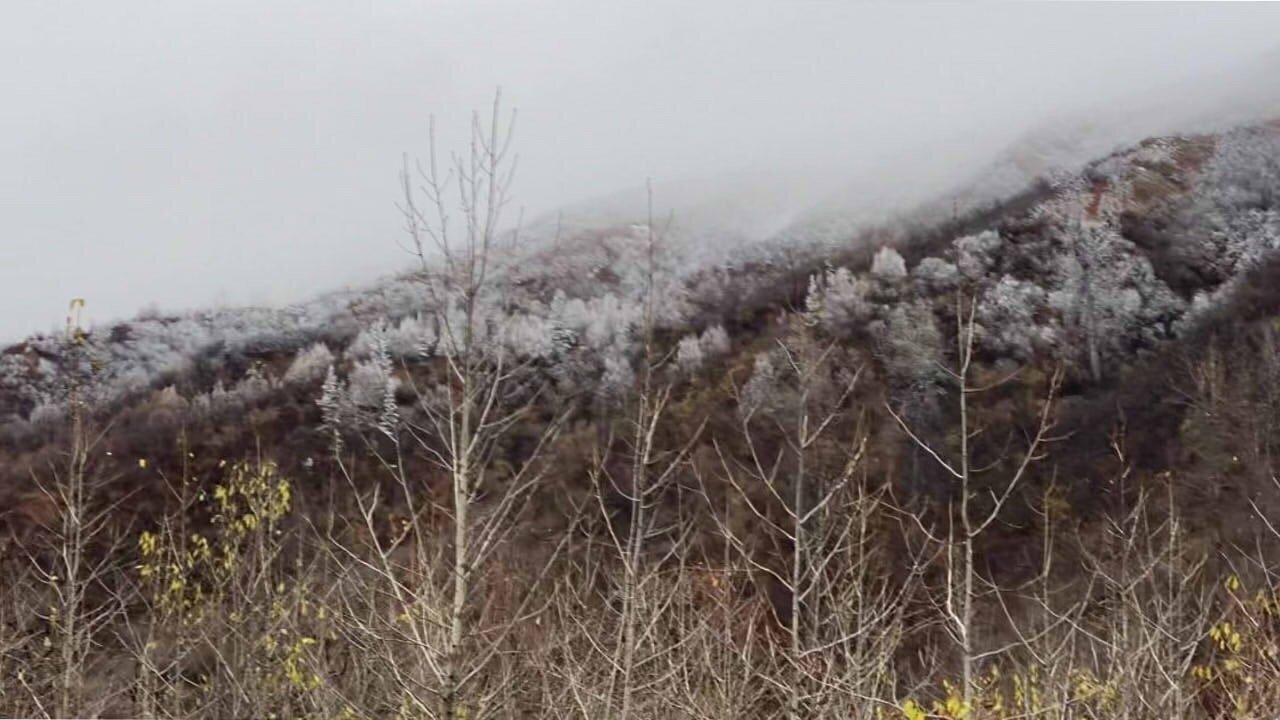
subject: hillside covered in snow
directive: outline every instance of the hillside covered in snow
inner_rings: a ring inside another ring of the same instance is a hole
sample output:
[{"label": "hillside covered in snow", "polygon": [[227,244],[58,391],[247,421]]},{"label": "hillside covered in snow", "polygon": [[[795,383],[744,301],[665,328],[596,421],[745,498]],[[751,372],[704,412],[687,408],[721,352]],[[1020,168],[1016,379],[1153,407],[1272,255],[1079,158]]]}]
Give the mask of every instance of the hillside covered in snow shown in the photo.
[{"label": "hillside covered in snow", "polygon": [[[889,354],[907,326],[924,338],[938,336],[929,326],[946,320],[948,299],[960,287],[979,295],[983,350],[1014,362],[1046,357],[1085,367],[1100,380],[1104,368],[1123,367],[1135,354],[1182,335],[1232,296],[1280,244],[1280,130],[1274,124],[1239,128],[1222,134],[1155,138],[1091,163],[1077,174],[1038,178],[1011,195],[941,220],[925,205],[922,220],[907,213],[878,224],[850,224],[842,229],[819,224],[789,228],[727,254],[703,226],[684,227],[679,217],[654,222],[659,238],[657,324],[674,338],[728,328],[749,333],[760,314],[802,316],[833,338],[861,335]],[[362,289],[324,295],[304,304],[278,309],[243,308],[169,315],[157,312],[89,331],[77,356],[93,367],[74,367],[61,334],[38,335],[6,348],[0,358],[0,416],[6,437],[22,438],[61,417],[59,393],[68,374],[92,372],[98,400],[121,409],[161,393],[196,415],[268,399],[273,388],[316,382],[330,362],[352,370],[370,358],[377,334],[396,363],[428,362],[438,348],[430,304],[412,273]],[[543,226],[499,269],[500,279],[485,304],[486,328],[516,356],[539,360],[566,386],[606,395],[620,378],[614,370],[634,362],[645,282],[646,224],[640,222],[621,227]]]}]

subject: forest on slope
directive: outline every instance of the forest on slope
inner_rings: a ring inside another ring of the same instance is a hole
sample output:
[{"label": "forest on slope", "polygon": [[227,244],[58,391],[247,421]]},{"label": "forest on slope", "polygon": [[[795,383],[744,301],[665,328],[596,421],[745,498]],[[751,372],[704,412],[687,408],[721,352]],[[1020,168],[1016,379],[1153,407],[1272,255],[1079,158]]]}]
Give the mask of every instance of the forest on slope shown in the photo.
[{"label": "forest on slope", "polygon": [[497,106],[476,129],[475,152],[449,167],[406,168],[401,209],[420,267],[361,292],[334,293],[298,307],[147,315],[106,327],[34,336],[0,353],[0,489],[6,578],[0,627],[0,708],[15,715],[192,717],[919,718],[1263,718],[1280,703],[1277,447],[1280,429],[1280,123],[1259,123],[1216,134],[1152,138],[1069,172],[1035,180],[1016,194],[964,207],[934,203],[871,227],[803,223],[726,259],[657,211],[624,225],[508,231],[509,124]]}]

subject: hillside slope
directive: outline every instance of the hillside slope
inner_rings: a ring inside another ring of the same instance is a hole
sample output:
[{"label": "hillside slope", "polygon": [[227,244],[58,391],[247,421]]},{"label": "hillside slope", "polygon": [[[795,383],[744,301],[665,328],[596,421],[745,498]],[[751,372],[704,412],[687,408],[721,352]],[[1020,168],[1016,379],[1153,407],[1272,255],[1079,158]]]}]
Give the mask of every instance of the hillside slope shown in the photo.
[{"label": "hillside slope", "polygon": [[[893,374],[897,363],[926,365],[948,353],[943,345],[894,353],[901,325],[938,338],[950,331],[947,306],[957,288],[979,298],[979,348],[995,363],[1063,362],[1082,387],[1114,382],[1134,360],[1192,332],[1202,318],[1247,292],[1248,277],[1280,244],[1275,190],[1280,183],[1280,142],[1275,124],[1244,128],[1219,135],[1158,138],[1092,163],[1080,175],[1048,179],[1007,200],[940,223],[912,219],[806,245],[779,241],[756,246],[735,262],[699,263],[696,246],[670,223],[657,268],[659,290],[658,325],[671,340],[723,324],[737,347],[757,345],[763,319],[803,315],[821,334],[859,345]],[[312,419],[304,398],[316,396],[328,362],[353,371],[372,354],[370,328],[383,321],[392,359],[409,367],[429,360],[435,337],[429,306],[412,274],[367,289],[324,296],[304,305],[277,310],[236,309],[177,316],[152,315],[88,332],[77,369],[59,336],[37,335],[0,353],[0,426],[10,454],[10,488],[16,486],[44,445],[57,437],[68,376],[91,375],[96,402],[123,418],[163,416],[165,424],[200,426],[285,403]],[[608,365],[634,362],[642,305],[645,227],[614,228],[562,230],[513,260],[502,277],[504,301],[493,311],[509,331],[499,331],[515,352],[546,367],[561,393],[609,394]],[[884,245],[907,262],[871,269],[871,255]],[[927,378],[899,377],[897,383],[929,385]],[[139,455],[122,445],[115,455]]]},{"label": "hillside slope", "polygon": [[[484,467],[472,492],[478,518],[512,521],[486,538],[513,540],[476,616],[528,611],[512,582],[542,583],[541,562],[556,579],[546,602],[564,616],[539,615],[570,639],[598,612],[604,628],[641,602],[630,580],[643,560],[657,588],[670,573],[688,603],[740,603],[760,631],[732,624],[715,638],[784,655],[754,677],[787,678],[750,695],[756,714],[835,702],[803,662],[849,671],[855,635],[883,620],[894,633],[875,637],[875,672],[842,674],[841,698],[867,692],[897,708],[914,696],[939,699],[937,717],[972,717],[948,706],[955,676],[967,678],[965,704],[1002,687],[994,649],[1010,643],[1009,668],[1038,652],[1013,618],[1042,609],[1045,637],[1069,625],[1118,632],[1118,614],[1148,607],[1116,570],[1145,562],[1153,588],[1184,569],[1208,598],[1228,571],[1236,584],[1271,582],[1269,518],[1280,506],[1272,481],[1280,427],[1280,122],[1209,134],[1154,138],[964,212],[926,205],[917,214],[851,232],[800,224],[729,260],[708,256],[679,221],[600,228],[562,227],[494,259],[493,282],[473,300],[475,338],[500,369],[479,421]],[[461,306],[430,293],[424,268],[362,291],[331,294],[299,307],[141,316],[109,327],[34,337],[0,352],[0,499],[6,563],[21,563],[64,524],[57,482],[92,467],[104,541],[91,550],[129,567],[150,567],[158,540],[132,540],[140,528],[185,543],[187,525],[245,551],[267,517],[298,559],[295,571],[270,565],[282,588],[299,581],[304,556],[319,567],[357,557],[353,578],[402,545],[424,553],[405,561],[433,588],[451,517],[454,393],[467,393],[450,329]],[[315,662],[315,680],[291,678],[288,708],[338,712],[316,699],[326,687],[366,717],[391,712],[396,691],[349,670],[358,622],[323,643],[334,652],[270,650],[274,663]],[[1150,662],[1185,661],[1184,678],[1207,717],[1242,692],[1233,669],[1204,681],[1210,619],[1183,595],[1157,619],[1188,633]],[[1068,636],[1082,648],[1058,680],[1101,717],[1140,683],[1120,672],[1134,659],[1086,660],[1089,640]],[[574,671],[560,700],[597,681],[590,651],[502,631],[503,642],[532,643],[549,657],[512,647],[512,666],[554,658]],[[111,616],[111,623],[186,617],[145,593]],[[958,630],[952,590],[961,545],[970,575],[982,581]],[[651,625],[680,637],[694,619],[655,599]],[[547,705],[536,687],[482,673],[485,683],[521,688],[503,702]],[[620,538],[632,537],[613,576],[591,558]],[[1146,541],[1178,528],[1178,548],[1112,542],[1154,528]],[[831,563],[860,578],[801,585],[801,563],[819,577]],[[955,540],[956,512],[991,513],[963,542]],[[444,590],[402,611],[442,613]],[[207,679],[194,682],[227,710],[239,706]],[[852,587],[860,603],[886,603],[849,621]],[[48,626],[26,617],[23,638],[42,638]],[[213,579],[225,577],[184,549],[188,563]],[[854,519],[867,556],[849,557]],[[320,575],[316,598],[348,581]],[[810,517],[823,540],[801,547]],[[235,520],[236,501],[267,503]],[[397,580],[371,607],[413,585]],[[275,492],[286,477],[284,508],[261,492]],[[328,610],[355,613],[353,595]],[[656,478],[637,501],[636,478]],[[982,628],[981,652],[967,632]],[[381,555],[350,550],[365,541]],[[654,670],[655,687],[675,676]]]}]

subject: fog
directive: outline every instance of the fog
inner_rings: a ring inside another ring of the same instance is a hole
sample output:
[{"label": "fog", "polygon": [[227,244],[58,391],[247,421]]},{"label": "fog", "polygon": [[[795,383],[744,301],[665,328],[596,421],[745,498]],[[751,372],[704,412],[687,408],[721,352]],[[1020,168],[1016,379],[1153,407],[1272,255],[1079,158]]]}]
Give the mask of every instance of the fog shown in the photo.
[{"label": "fog", "polygon": [[487,106],[497,86],[519,111],[516,134],[520,163],[515,193],[527,219],[612,196],[652,177],[659,204],[682,213],[713,206],[725,221],[772,227],[809,205],[905,200],[962,178],[1020,142],[1087,127],[1092,148],[1182,122],[1206,123],[1263,111],[1275,96],[1280,5],[1046,4],[961,5],[714,2],[550,3],[254,1],[67,3],[6,0],[0,17],[0,341],[58,326],[70,297],[86,297],[92,318],[129,316],[145,304],[172,309],[232,304],[283,303],[394,271],[408,261],[398,246],[397,176],[402,156],[426,153],[428,117],[437,116],[444,147],[463,138],[471,109]]}]

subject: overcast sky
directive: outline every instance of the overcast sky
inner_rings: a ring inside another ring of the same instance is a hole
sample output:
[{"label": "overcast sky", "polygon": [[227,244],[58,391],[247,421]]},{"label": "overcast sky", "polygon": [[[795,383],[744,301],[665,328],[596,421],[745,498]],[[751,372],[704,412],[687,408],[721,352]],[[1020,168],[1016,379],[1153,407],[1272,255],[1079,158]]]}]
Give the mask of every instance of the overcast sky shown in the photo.
[{"label": "overcast sky", "polygon": [[769,175],[772,168],[843,168],[852,174],[937,147],[996,148],[1055,115],[1246,62],[1276,49],[1280,5],[1044,4],[960,5],[714,2],[546,3],[271,1],[70,2],[3,0],[0,20],[0,341],[57,326],[71,297],[85,297],[95,318],[123,317],[150,303],[165,308],[288,301],[393,271],[406,261],[398,247],[397,174],[402,154],[424,154],[428,116],[437,115],[446,144],[465,131],[469,110],[485,105],[499,84],[520,113],[516,140],[521,158],[517,195],[530,215],[653,179],[658,190],[687,177]]}]

